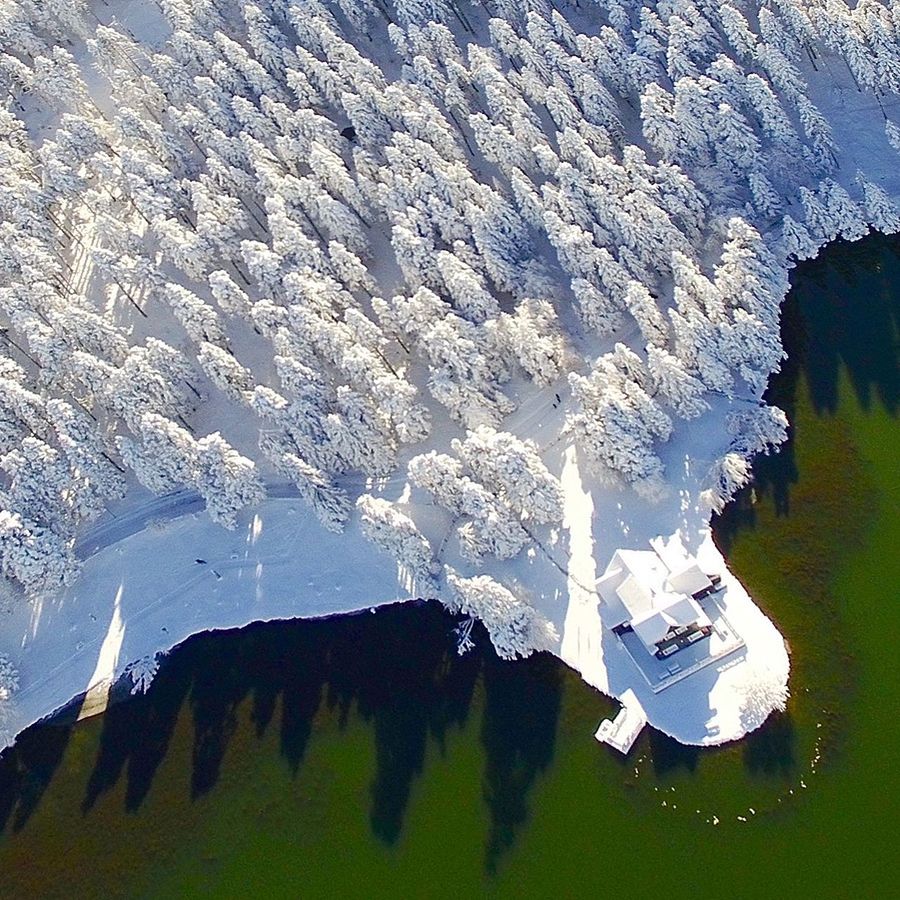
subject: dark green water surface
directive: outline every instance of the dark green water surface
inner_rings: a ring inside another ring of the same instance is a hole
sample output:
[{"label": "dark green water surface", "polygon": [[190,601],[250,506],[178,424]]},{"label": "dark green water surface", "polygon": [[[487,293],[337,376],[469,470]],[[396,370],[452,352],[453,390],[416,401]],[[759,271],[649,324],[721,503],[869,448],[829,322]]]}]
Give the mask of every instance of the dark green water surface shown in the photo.
[{"label": "dark green water surface", "polygon": [[653,732],[644,735],[627,761],[592,740],[593,729],[614,707],[545,655],[515,665],[497,660],[482,638],[476,651],[460,659],[454,654],[451,619],[434,606],[403,607],[333,621],[275,624],[193,639],[169,657],[147,695],[121,703],[96,720],[34,727],[0,761],[0,897],[267,897],[336,896],[455,897],[486,894],[538,897],[895,897],[898,814],[898,583],[897,321],[900,292],[900,241],[877,238],[835,247],[797,272],[785,313],[785,341],[791,358],[769,393],[793,420],[792,442],[777,456],[759,461],[757,481],[716,524],[717,539],[740,577],[790,641],[793,665],[789,711],[738,745],[706,751],[684,748]]}]

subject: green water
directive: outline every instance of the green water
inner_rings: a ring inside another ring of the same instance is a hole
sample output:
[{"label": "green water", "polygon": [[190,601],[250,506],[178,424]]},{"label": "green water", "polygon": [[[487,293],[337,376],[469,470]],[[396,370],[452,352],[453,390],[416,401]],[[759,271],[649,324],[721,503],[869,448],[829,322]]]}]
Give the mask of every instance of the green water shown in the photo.
[{"label": "green water", "polygon": [[483,647],[462,659],[454,656],[450,618],[432,606],[406,607],[336,621],[276,624],[192,640],[168,660],[149,693],[86,723],[33,728],[0,763],[0,897],[376,896],[435,897],[486,894],[525,896],[812,897],[876,897],[896,895],[891,861],[898,827],[898,626],[897,319],[900,290],[900,242],[873,238],[858,244],[837,246],[798,272],[785,315],[785,339],[792,358],[770,392],[794,422],[791,442],[779,456],[759,461],[757,483],[717,523],[717,537],[733,566],[791,643],[793,670],[789,711],[734,747],[698,752],[648,732],[626,761],[591,739],[592,731],[613,706],[548,657],[504,664]]}]

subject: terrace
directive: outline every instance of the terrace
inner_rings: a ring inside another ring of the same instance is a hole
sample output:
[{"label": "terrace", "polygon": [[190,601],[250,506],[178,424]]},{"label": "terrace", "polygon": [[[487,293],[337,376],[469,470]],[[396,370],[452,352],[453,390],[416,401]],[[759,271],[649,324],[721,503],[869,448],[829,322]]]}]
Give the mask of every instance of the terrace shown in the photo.
[{"label": "terrace", "polygon": [[720,604],[721,590],[709,594],[697,601],[711,624],[706,634],[696,630],[676,639],[682,642],[677,652],[662,657],[650,653],[635,631],[626,630],[618,634],[619,639],[631,658],[654,693],[659,693],[694,673],[725,658],[744,647],[744,642],[728,621]]}]

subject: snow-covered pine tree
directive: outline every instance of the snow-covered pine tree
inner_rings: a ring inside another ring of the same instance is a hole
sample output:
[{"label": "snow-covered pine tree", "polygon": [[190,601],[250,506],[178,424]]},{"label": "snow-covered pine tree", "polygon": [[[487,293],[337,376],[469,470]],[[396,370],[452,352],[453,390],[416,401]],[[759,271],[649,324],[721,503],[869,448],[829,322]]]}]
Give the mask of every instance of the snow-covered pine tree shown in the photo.
[{"label": "snow-covered pine tree", "polygon": [[249,320],[252,305],[246,291],[238,285],[230,275],[222,269],[209,273],[209,288],[220,309],[227,315]]},{"label": "snow-covered pine tree", "polygon": [[336,485],[334,481],[327,473],[311,465],[290,449],[286,442],[275,439],[271,434],[263,433],[260,438],[260,448],[272,463],[278,474],[290,480],[296,487],[301,497],[311,505],[318,519],[327,530],[337,533],[342,532],[350,515],[352,504],[346,492]]},{"label": "snow-covered pine tree", "polygon": [[576,307],[581,319],[587,327],[597,331],[599,335],[605,336],[612,334],[620,327],[621,321],[620,308],[605,289],[596,286],[584,278],[572,278],[571,283],[571,288],[576,300]]},{"label": "snow-covered pine tree", "polygon": [[437,254],[436,262],[447,291],[457,309],[465,316],[475,323],[480,323],[499,314],[500,308],[496,300],[485,287],[483,279],[464,262],[455,255],[446,251],[441,251]]},{"label": "snow-covered pine tree", "polygon": [[608,358],[600,358],[587,377],[570,372],[569,383],[578,408],[567,416],[567,422],[587,457],[598,467],[598,474],[617,474],[641,492],[653,497],[662,491],[663,465],[654,450],[655,439],[668,440],[672,431],[672,422],[656,402],[637,384],[626,379]]},{"label": "snow-covered pine tree", "polygon": [[181,285],[170,283],[160,290],[160,296],[183,326],[189,337],[197,343],[209,342],[223,347],[226,343],[226,335],[220,319],[214,308],[193,292]]},{"label": "snow-covered pine tree", "polygon": [[728,452],[715,461],[708,474],[706,480],[707,487],[701,492],[700,499],[712,512],[720,513],[740,488],[744,487],[749,482],[751,475],[751,467],[749,462],[742,454],[734,452]]},{"label": "snow-covered pine tree", "polygon": [[890,199],[884,189],[873,182],[858,176],[864,192],[866,218],[874,228],[886,234],[893,234],[900,230],[900,211]]},{"label": "snow-covered pine tree", "polygon": [[253,389],[254,384],[251,372],[245,367],[229,352],[214,344],[205,341],[200,343],[197,359],[200,366],[215,387],[222,391],[233,400],[243,401],[245,393]]},{"label": "snow-covered pine tree", "polygon": [[[0,704],[8,702],[19,686],[18,672],[9,659],[5,654],[0,654]],[[0,715],[0,720],[2,720],[2,715]]]},{"label": "snow-covered pine tree", "polygon": [[501,500],[484,486],[468,478],[464,478],[460,487],[461,495],[460,504],[462,513],[471,518],[460,526],[457,532],[462,556],[472,563],[480,563],[485,556],[491,555],[501,559],[509,559],[517,556],[529,540],[528,534],[522,526],[519,517]]},{"label": "snow-covered pine tree", "polygon": [[783,216],[780,247],[785,256],[799,261],[815,257],[819,249],[819,245],[814,241],[806,227],[792,218],[790,214]]},{"label": "snow-covered pine tree", "polygon": [[526,373],[540,386],[548,386],[558,379],[562,370],[564,358],[564,344],[556,313],[549,301],[530,298],[525,298],[517,304],[514,314],[502,313],[496,323],[496,330],[502,343],[509,349]]},{"label": "snow-covered pine tree", "polygon": [[347,469],[360,471],[373,476],[384,476],[390,473],[396,463],[397,446],[391,430],[388,415],[367,398],[343,384],[336,390],[335,411],[324,417],[323,426],[330,449],[342,460]]},{"label": "snow-covered pine tree", "polygon": [[680,359],[663,348],[650,344],[647,348],[647,367],[653,386],[678,415],[685,419],[691,419],[700,415],[708,409],[709,405],[703,398],[705,389],[701,381],[688,371]]},{"label": "snow-covered pine tree", "polygon": [[447,565],[444,571],[451,594],[451,609],[477,618],[484,623],[498,656],[505,659],[530,656],[535,650],[546,650],[553,646],[557,638],[553,627],[541,617],[532,606],[519,599],[503,585],[486,575],[466,578]]},{"label": "snow-covered pine tree", "polygon": [[433,591],[437,568],[431,546],[410,517],[400,510],[397,505],[384,499],[365,494],[357,498],[356,507],[359,513],[362,530],[366,537],[396,560],[400,567],[408,572],[412,580],[412,589],[427,592]]},{"label": "snow-covered pine tree", "polygon": [[134,472],[139,481],[152,492],[160,494],[195,485],[197,469],[197,443],[187,431],[162,415],[148,412],[140,416],[138,430],[141,440],[137,443],[129,437],[120,436],[116,442],[123,460]]},{"label": "snow-covered pine tree", "polygon": [[563,495],[560,483],[549,471],[541,459],[536,445],[530,441],[524,441],[507,432],[500,432],[485,426],[469,433],[464,441],[454,440],[451,445],[464,461],[477,480],[499,496],[525,519],[544,524],[561,522],[563,514]]},{"label": "snow-covered pine tree", "polygon": [[624,297],[624,305],[637,322],[645,342],[664,346],[668,343],[669,329],[668,324],[656,301],[644,285],[632,279],[628,284]]},{"label": "snow-covered pine tree", "polygon": [[788,421],[784,412],[777,407],[765,404],[760,405],[730,414],[726,423],[727,430],[733,435],[730,449],[743,454],[749,459],[759,453],[768,453],[782,444],[787,438]]},{"label": "snow-covered pine tree", "polygon": [[244,509],[259,504],[265,497],[265,488],[254,463],[239,453],[224,440],[219,433],[215,432],[200,439],[195,445],[195,484],[198,491],[205,500],[211,520],[232,531],[237,525],[236,514]]},{"label": "snow-covered pine tree", "polygon": [[20,445],[6,453],[0,460],[0,468],[8,482],[2,491],[3,505],[8,509],[20,512],[24,518],[50,528],[63,537],[71,537],[83,510],[79,494],[66,461],[57,450],[38,438],[26,436]]},{"label": "snow-covered pine tree", "polygon": [[0,572],[17,582],[28,596],[35,596],[58,589],[64,585],[73,581],[80,567],[65,540],[51,529],[37,524],[7,509],[0,509]]},{"label": "snow-covered pine tree", "polygon": [[79,499],[79,505],[86,515],[96,515],[102,511],[106,502],[125,496],[126,483],[118,466],[111,458],[96,423],[88,416],[66,401],[58,398],[51,398],[46,405],[47,416],[53,424],[57,442],[67,461]]},{"label": "snow-covered pine tree", "polygon": [[437,504],[446,508],[455,516],[461,515],[463,510],[463,501],[462,488],[466,479],[462,462],[454,457],[433,451],[412,457],[408,465],[408,473],[410,480],[415,486],[427,491],[431,494]]}]

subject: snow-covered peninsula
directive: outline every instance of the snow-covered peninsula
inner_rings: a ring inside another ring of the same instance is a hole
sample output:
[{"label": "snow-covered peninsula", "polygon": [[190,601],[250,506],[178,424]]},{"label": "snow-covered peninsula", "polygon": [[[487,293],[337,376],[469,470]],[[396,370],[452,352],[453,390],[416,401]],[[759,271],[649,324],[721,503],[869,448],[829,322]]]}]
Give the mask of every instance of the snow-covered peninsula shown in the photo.
[{"label": "snow-covered peninsula", "polygon": [[269,619],[331,615],[424,596],[482,621],[501,656],[552,651],[603,693],[626,699],[653,726],[688,744],[715,744],[740,738],[786,702],[789,662],[784,639],[729,572],[710,536],[709,520],[750,477],[752,458],[785,440],[787,418],[760,398],[782,359],[778,319],[790,267],[831,240],[899,230],[900,7],[892,3],[563,0],[292,0],[239,4],[210,0],[0,0],[0,230],[0,562],[5,580],[0,617],[0,744],[84,692],[87,711],[102,708],[111,683],[128,670],[139,687],[152,678],[157,656],[196,632]]}]

